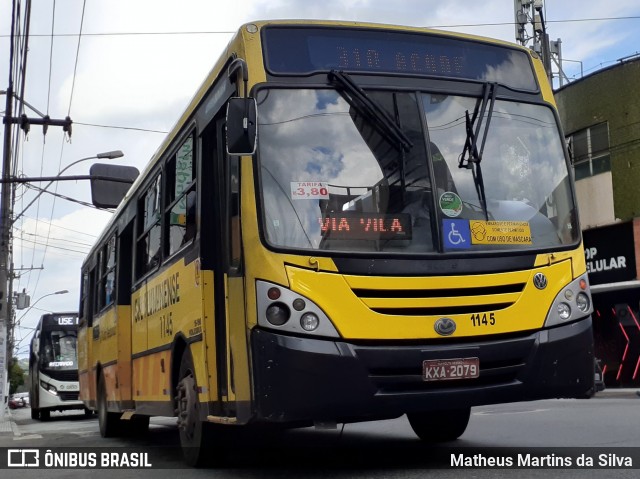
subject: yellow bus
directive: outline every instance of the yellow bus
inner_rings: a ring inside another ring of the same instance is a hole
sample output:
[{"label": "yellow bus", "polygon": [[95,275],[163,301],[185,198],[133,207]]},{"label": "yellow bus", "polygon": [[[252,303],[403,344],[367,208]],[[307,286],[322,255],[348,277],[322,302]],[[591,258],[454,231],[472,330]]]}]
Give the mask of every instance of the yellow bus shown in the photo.
[{"label": "yellow bus", "polygon": [[538,56],[530,50],[498,40],[411,27],[328,21],[264,21],[243,25],[123,201],[83,264],[79,338],[80,396],[88,408],[97,409],[102,436],[146,429],[150,416],[176,416],[186,462],[198,465],[211,448],[211,439],[220,428],[264,424],[286,427],[344,423],[407,416],[414,431],[424,441],[451,441],[465,432],[472,406],[538,399],[589,396],[593,389],[592,307],[570,166],[550,86]]}]

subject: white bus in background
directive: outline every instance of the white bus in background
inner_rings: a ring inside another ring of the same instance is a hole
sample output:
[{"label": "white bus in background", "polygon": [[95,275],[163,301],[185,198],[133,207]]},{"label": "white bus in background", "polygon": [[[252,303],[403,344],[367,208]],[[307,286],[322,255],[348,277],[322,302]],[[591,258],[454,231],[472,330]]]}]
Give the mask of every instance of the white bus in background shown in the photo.
[{"label": "white bus in background", "polygon": [[[60,411],[74,409],[85,409],[82,401],[78,400],[79,393],[78,372],[77,347],[78,314],[74,312],[45,314],[41,318],[33,335],[30,345],[30,358],[29,362],[30,380],[30,389],[29,393],[32,419],[49,420],[51,411]],[[86,409],[84,413],[91,414]]]}]

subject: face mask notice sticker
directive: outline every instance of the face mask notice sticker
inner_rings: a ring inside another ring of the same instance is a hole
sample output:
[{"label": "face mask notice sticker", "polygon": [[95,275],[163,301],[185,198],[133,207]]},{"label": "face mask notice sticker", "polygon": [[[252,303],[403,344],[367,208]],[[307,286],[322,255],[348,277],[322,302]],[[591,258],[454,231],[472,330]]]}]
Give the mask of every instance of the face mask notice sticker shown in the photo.
[{"label": "face mask notice sticker", "polygon": [[471,240],[474,245],[480,244],[489,245],[532,245],[532,240],[529,222],[525,221],[494,221],[472,220],[469,222],[472,236]]}]

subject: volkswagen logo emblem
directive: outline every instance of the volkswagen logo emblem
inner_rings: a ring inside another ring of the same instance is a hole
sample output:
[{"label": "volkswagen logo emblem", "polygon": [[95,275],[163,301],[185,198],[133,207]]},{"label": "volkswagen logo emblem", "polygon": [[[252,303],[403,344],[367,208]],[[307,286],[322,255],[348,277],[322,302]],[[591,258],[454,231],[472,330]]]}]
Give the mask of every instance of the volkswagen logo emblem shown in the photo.
[{"label": "volkswagen logo emblem", "polygon": [[547,277],[542,273],[536,273],[533,278],[533,282],[536,288],[541,290],[546,288],[546,287],[548,283]]},{"label": "volkswagen logo emblem", "polygon": [[437,333],[442,336],[448,336],[454,333],[456,329],[456,324],[453,320],[449,318],[444,317],[437,320],[434,325],[434,328]]}]

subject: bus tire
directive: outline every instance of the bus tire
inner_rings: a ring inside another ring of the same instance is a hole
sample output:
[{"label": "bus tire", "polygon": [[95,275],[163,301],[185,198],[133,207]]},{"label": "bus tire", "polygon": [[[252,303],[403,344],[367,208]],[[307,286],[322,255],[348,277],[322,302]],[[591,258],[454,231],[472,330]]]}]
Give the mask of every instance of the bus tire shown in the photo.
[{"label": "bus tire", "polygon": [[103,438],[116,437],[120,432],[120,420],[117,413],[108,412],[107,405],[107,401],[106,388],[104,379],[101,374],[98,382],[97,393],[98,418],[100,434]]},{"label": "bus tire", "polygon": [[421,440],[432,443],[457,440],[466,430],[470,416],[470,408],[463,408],[463,409],[414,413],[408,413],[407,416],[412,429]]},{"label": "bus tire", "polygon": [[39,420],[40,418],[40,411],[39,409],[35,407],[31,407],[31,419],[35,420]]},{"label": "bus tire", "polygon": [[201,407],[198,396],[198,390],[192,358],[188,348],[182,355],[179,372],[179,379],[176,389],[176,400],[180,441],[183,453],[184,462],[193,467],[205,465],[205,457],[213,451],[212,444],[209,440],[210,429],[209,424],[202,421],[200,415]]}]

